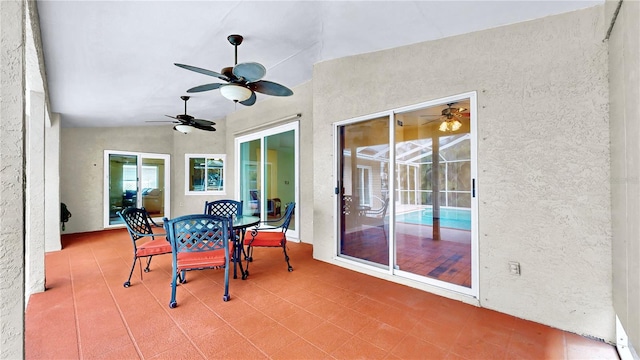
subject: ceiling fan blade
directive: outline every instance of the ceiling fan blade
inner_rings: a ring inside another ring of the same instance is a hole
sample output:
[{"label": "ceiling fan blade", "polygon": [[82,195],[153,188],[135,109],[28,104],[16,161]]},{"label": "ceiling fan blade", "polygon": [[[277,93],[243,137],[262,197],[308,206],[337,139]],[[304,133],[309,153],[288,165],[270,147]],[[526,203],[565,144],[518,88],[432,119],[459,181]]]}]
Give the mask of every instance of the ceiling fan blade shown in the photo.
[{"label": "ceiling fan blade", "polygon": [[254,82],[248,84],[251,89],[255,91],[269,95],[276,96],[288,96],[293,95],[293,91],[286,87],[277,83],[263,80],[258,81]]},{"label": "ceiling fan blade", "polygon": [[207,84],[198,86],[191,88],[186,91],[187,93],[202,92],[217,89],[224,84],[216,83],[209,83],[211,84]]},{"label": "ceiling fan blade", "polygon": [[168,120],[149,120],[144,122],[151,123],[179,123],[178,121]]},{"label": "ceiling fan blade", "polygon": [[216,131],[216,129],[212,126],[199,125],[198,123],[194,123],[194,124],[190,126],[194,126],[193,127],[201,130],[210,131]]},{"label": "ceiling fan blade", "polygon": [[[173,122],[175,123],[187,123],[187,120],[183,119],[182,119],[179,117],[167,115],[164,116],[166,116],[173,119],[178,120]],[[183,115],[178,115],[181,116],[185,116]]]},{"label": "ceiling fan blade", "polygon": [[265,76],[266,70],[264,66],[258,63],[254,62],[248,62],[246,63],[241,63],[234,66],[232,71],[234,76],[238,78],[243,78],[247,82],[253,82],[259,80]]},{"label": "ceiling fan blade", "polygon": [[240,104],[247,106],[251,106],[251,105],[255,104],[256,100],[256,96],[255,92],[252,91],[252,93],[250,97],[246,100],[240,102]]},{"label": "ceiling fan blade", "polygon": [[209,70],[200,68],[193,66],[178,63],[174,63],[176,66],[192,71],[211,76],[227,81],[229,81],[229,78],[219,73]]},{"label": "ceiling fan blade", "polygon": [[215,122],[207,120],[201,119],[193,119],[193,122],[198,125],[203,126],[208,126],[210,127],[216,124]]}]

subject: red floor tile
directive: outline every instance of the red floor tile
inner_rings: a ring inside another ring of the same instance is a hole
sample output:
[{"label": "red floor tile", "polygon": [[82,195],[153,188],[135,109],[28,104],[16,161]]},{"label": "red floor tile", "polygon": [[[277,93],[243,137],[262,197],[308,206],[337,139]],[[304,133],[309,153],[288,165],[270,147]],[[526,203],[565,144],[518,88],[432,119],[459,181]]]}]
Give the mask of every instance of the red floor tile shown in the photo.
[{"label": "red floor tile", "polygon": [[153,258],[150,273],[143,273],[142,281],[137,264],[129,288],[122,287],[131,267],[131,244],[125,229],[100,232],[63,235],[63,250],[46,255],[47,292],[31,295],[25,317],[25,359],[218,359],[422,359],[617,359],[615,348],[608,344],[486,309],[479,308],[314,260],[311,245],[290,243],[287,248],[295,271],[288,273],[280,249],[257,249],[249,279],[230,279],[231,301],[223,302],[223,270],[194,271],[188,274],[188,283],[177,286],[178,307],[169,309],[171,261],[169,256]]}]

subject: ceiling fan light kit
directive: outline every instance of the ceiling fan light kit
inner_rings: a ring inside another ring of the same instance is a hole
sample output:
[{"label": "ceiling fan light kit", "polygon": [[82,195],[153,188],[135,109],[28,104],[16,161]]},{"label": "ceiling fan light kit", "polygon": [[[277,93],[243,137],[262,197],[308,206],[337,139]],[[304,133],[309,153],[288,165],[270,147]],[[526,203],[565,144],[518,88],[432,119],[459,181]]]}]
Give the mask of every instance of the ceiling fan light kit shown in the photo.
[{"label": "ceiling fan light kit", "polygon": [[220,89],[221,94],[226,98],[235,102],[241,102],[246,100],[250,98],[252,94],[251,90],[245,87],[232,84],[230,84],[225,86],[221,86]]},{"label": "ceiling fan light kit", "polygon": [[174,125],[174,130],[175,130],[184,134],[188,134],[188,133],[192,132],[193,128],[191,126],[182,124],[180,124],[175,126]]},{"label": "ceiling fan light kit", "polygon": [[462,123],[456,119],[450,120],[452,119],[447,119],[442,122],[439,127],[439,130],[443,132],[451,131],[455,131],[459,130],[462,126]]}]

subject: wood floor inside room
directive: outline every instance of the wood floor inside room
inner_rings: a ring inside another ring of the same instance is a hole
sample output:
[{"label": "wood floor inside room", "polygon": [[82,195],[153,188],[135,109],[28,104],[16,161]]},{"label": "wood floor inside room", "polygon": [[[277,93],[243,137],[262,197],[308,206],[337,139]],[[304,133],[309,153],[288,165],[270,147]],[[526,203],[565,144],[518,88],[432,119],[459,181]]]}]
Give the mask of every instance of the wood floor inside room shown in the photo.
[{"label": "wood floor inside room", "polygon": [[455,359],[618,359],[615,348],[608,344],[486,309],[476,307],[314,260],[310,244],[289,243],[289,253],[294,271],[289,273],[280,249],[256,249],[248,280],[230,279],[231,301],[222,302],[224,270],[191,271],[188,283],[177,286],[177,308],[169,309],[171,256],[164,255],[153,259],[150,270],[141,281],[139,267],[135,269],[130,288],[123,288],[132,260],[131,244],[125,229],[63,236],[63,250],[46,254],[46,292],[31,295],[26,312],[25,359]]}]

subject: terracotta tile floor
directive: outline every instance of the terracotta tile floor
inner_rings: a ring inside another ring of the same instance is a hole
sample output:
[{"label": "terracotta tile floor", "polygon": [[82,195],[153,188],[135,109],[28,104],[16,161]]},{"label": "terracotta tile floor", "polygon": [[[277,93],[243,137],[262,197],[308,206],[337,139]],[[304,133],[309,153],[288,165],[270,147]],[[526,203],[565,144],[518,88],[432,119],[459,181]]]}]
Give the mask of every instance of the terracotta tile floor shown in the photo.
[{"label": "terracotta tile floor", "polygon": [[123,288],[131,261],[130,241],[125,230],[112,230],[95,233],[64,235],[64,250],[46,255],[47,291],[31,296],[26,313],[26,359],[33,359],[353,359],[618,359],[614,346],[489,310],[478,308],[421,291],[361,274],[312,259],[312,245],[289,243],[293,272],[288,273],[281,252],[276,249],[256,249],[248,280],[231,279],[229,302],[222,302],[223,270],[208,270],[188,273],[188,284],[180,285],[177,290],[178,308],[168,308],[170,293],[170,256],[156,257],[141,283],[137,266],[129,288]]}]

